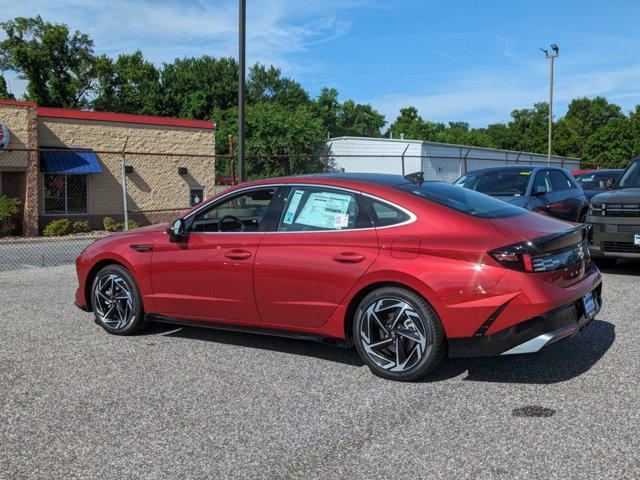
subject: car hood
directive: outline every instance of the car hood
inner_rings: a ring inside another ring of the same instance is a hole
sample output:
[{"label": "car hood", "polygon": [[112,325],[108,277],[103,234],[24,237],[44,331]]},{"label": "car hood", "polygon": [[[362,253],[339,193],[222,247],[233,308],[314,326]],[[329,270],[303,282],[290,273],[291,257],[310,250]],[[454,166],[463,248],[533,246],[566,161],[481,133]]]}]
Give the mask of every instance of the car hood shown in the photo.
[{"label": "car hood", "polygon": [[632,188],[615,189],[604,192],[597,195],[590,200],[595,203],[603,203],[607,204],[614,203],[640,203],[640,187],[636,187]]},{"label": "car hood", "polygon": [[163,223],[159,224],[155,224],[137,228],[130,230],[117,232],[111,237],[115,236],[119,237],[124,236],[144,234],[149,234],[154,233],[163,232],[167,229],[168,225],[167,223]]},{"label": "car hood", "polygon": [[515,243],[564,232],[575,228],[578,224],[562,221],[557,219],[540,213],[530,213],[528,212],[520,216],[496,219],[489,220],[495,228],[508,238],[514,241],[510,243]]}]

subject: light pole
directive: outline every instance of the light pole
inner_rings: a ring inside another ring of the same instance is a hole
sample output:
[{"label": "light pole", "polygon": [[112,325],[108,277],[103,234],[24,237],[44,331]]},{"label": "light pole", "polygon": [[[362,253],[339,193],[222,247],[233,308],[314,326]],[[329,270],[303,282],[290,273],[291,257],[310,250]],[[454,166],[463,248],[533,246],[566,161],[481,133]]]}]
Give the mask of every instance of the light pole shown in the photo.
[{"label": "light pole", "polygon": [[246,43],[245,39],[246,27],[246,0],[239,0],[239,50],[238,67],[239,65],[238,82],[238,172],[240,184],[244,181],[245,173],[245,160],[244,156],[245,138],[245,71]]},{"label": "light pole", "polygon": [[549,54],[548,50],[540,48],[540,50],[544,53],[546,58],[550,60],[550,82],[549,105],[548,139],[548,164],[551,164],[552,136],[553,107],[553,81],[554,63],[554,59],[559,56],[559,49],[557,44],[552,44],[550,48],[553,50],[554,54]]}]

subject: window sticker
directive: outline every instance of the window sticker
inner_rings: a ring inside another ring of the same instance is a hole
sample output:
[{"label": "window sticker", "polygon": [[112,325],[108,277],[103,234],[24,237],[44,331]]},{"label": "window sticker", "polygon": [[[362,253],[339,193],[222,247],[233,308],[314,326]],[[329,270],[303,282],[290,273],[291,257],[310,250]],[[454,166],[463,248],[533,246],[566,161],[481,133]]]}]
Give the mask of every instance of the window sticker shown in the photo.
[{"label": "window sticker", "polygon": [[520,175],[531,175],[531,171],[522,171],[521,170]]},{"label": "window sticker", "polygon": [[283,223],[288,224],[292,224],[294,220],[295,212],[296,212],[301,199],[303,195],[303,190],[296,190],[293,196],[283,220]]},{"label": "window sticker", "polygon": [[[309,197],[297,218],[296,223],[318,228],[331,229],[341,228],[342,225],[347,226],[349,217],[346,213],[353,198],[349,195],[326,192],[314,192],[309,195]],[[344,223],[346,216],[346,225]],[[335,225],[341,225],[340,227]]]},{"label": "window sticker", "polygon": [[334,228],[339,229],[343,228],[348,226],[349,220],[349,215],[347,214],[335,214],[334,219]]}]

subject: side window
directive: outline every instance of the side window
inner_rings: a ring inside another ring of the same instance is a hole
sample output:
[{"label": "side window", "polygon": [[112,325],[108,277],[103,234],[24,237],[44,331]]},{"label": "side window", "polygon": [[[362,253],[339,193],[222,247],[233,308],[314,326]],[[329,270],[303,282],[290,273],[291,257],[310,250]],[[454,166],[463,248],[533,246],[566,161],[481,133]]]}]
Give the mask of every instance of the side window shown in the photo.
[{"label": "side window", "polygon": [[562,171],[556,170],[550,170],[550,178],[554,192],[558,192],[567,191],[575,188],[573,184],[569,179]]},{"label": "side window", "polygon": [[249,191],[230,198],[215,202],[210,206],[205,208],[197,214],[191,226],[191,231],[198,232],[237,232],[244,231],[251,232],[258,231],[263,224],[268,207],[275,193],[275,188],[264,188]]},{"label": "side window", "polygon": [[553,186],[549,174],[549,170],[542,170],[537,173],[534,180],[533,189],[534,192],[538,186],[546,188],[547,192],[550,193],[554,192]]},{"label": "side window", "polygon": [[344,230],[356,228],[360,211],[355,195],[349,192],[320,187],[292,187],[288,194],[278,226],[278,231],[284,232],[289,231],[309,231]]},{"label": "side window", "polygon": [[398,224],[409,220],[410,216],[398,209],[386,203],[367,198],[367,201],[370,206],[371,213],[373,217],[373,222],[376,227],[383,227]]}]

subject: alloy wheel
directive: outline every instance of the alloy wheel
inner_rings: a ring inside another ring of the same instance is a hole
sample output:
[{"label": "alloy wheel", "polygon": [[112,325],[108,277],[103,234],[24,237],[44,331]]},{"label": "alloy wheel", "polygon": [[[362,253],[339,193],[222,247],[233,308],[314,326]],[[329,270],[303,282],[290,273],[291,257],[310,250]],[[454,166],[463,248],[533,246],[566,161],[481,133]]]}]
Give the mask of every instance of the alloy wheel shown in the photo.
[{"label": "alloy wheel", "polygon": [[135,316],[131,291],[129,286],[125,279],[116,274],[110,273],[100,278],[96,284],[94,291],[94,300],[96,313],[103,324],[113,330],[118,331],[124,329],[134,320]]},{"label": "alloy wheel", "polygon": [[406,301],[396,298],[383,298],[376,301],[366,308],[361,324],[360,331],[363,347],[370,359],[383,369],[393,372],[403,372],[411,369],[422,359],[426,352],[427,346],[427,339],[424,322],[414,308]]}]

